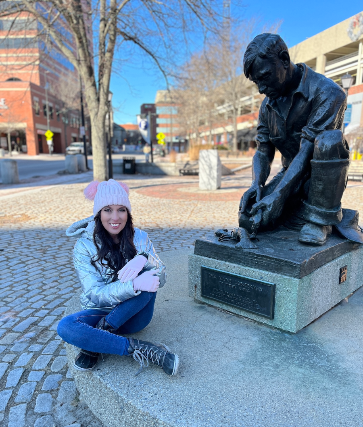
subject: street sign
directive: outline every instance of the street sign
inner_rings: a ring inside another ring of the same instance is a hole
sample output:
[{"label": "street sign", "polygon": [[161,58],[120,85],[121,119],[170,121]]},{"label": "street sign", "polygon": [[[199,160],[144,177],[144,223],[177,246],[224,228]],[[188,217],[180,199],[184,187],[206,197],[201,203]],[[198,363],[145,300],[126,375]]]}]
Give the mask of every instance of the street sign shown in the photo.
[{"label": "street sign", "polygon": [[47,140],[51,140],[54,134],[49,130],[48,129],[45,133],[45,135]]},{"label": "street sign", "polygon": [[165,145],[165,140],[163,140],[159,139],[158,142],[159,145]]},{"label": "street sign", "polygon": [[80,135],[82,138],[85,134],[85,128],[86,127],[82,126],[80,128]]},{"label": "street sign", "polygon": [[50,147],[53,143],[53,140],[51,139],[47,139],[47,143]]},{"label": "street sign", "polygon": [[156,137],[158,140],[164,140],[166,136],[165,135],[165,134],[161,132],[157,134]]}]

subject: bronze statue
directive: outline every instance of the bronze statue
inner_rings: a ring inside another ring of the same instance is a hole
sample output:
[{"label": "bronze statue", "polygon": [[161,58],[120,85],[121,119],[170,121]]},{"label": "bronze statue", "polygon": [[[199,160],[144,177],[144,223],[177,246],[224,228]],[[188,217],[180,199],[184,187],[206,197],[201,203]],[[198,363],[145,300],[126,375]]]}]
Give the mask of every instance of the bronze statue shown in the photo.
[{"label": "bronze statue", "polygon": [[[346,96],[344,90],[331,80],[313,70],[304,64],[295,64],[291,61],[287,46],[279,35],[265,33],[257,36],[248,46],[244,56],[244,74],[257,85],[260,93],[267,95],[260,108],[257,132],[257,150],[253,160],[253,181],[251,186],[242,197],[239,210],[239,226],[255,237],[257,230],[262,231],[272,229],[281,224],[291,228],[300,230],[299,242],[315,245],[324,245],[334,225],[346,238],[363,244],[363,236],[358,226],[358,217],[354,211],[342,210],[341,199],[346,186],[349,161],[349,148],[342,132],[344,112],[346,108]],[[270,182],[266,184],[277,148],[282,154],[282,169]]]}]

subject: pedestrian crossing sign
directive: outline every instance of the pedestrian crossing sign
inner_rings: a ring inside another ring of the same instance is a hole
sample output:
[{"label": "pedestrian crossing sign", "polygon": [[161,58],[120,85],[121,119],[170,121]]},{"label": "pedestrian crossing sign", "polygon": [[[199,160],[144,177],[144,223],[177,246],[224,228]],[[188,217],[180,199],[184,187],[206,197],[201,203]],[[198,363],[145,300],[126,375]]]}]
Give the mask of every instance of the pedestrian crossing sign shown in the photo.
[{"label": "pedestrian crossing sign", "polygon": [[45,132],[45,135],[47,140],[51,140],[54,134],[52,131],[48,130]]}]

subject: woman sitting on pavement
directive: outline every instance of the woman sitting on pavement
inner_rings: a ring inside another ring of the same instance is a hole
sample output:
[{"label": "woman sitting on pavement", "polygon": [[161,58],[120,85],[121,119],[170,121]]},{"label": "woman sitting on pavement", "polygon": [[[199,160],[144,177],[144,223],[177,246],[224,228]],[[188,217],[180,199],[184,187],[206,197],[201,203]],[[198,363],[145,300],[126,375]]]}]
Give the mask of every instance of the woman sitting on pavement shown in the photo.
[{"label": "woman sitting on pavement", "polygon": [[75,359],[75,368],[82,370],[90,370],[96,365],[100,353],[131,355],[140,363],[141,368],[151,362],[158,365],[169,375],[176,375],[179,363],[178,355],[174,354],[165,346],[122,336],[139,332],[149,324],[152,318],[157,289],[165,284],[165,267],[156,253],[147,233],[133,226],[127,185],[111,179],[100,183],[95,181],[88,185],[84,192],[87,199],[94,200],[93,216],[75,223],[65,232],[69,236],[79,236],[74,249],[74,264],[82,287],[81,300],[82,311],[63,318],[58,326],[58,334],[65,341],[82,349]]}]

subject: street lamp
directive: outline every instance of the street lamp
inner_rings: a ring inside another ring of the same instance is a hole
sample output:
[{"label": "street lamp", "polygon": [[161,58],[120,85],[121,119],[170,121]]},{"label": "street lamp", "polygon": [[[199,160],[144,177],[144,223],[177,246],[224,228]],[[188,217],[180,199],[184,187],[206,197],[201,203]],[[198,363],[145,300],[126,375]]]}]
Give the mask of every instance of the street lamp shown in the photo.
[{"label": "street lamp", "polygon": [[351,86],[352,86],[353,82],[353,76],[351,76],[348,72],[341,77],[341,82],[342,86],[346,92],[347,96],[348,95],[348,91]]},{"label": "street lamp", "polygon": [[82,126],[80,132],[81,135],[83,139],[83,144],[85,161],[85,165],[87,170],[89,170],[88,166],[87,151],[87,147],[85,131],[85,122],[84,109],[83,98],[82,81],[80,76],[80,93],[81,113],[81,120]]},{"label": "street lamp", "polygon": [[112,149],[111,132],[111,123],[112,117],[111,113],[112,107],[112,99],[113,93],[109,90],[108,97],[108,139],[109,159],[108,158],[109,164],[109,179],[113,178],[112,153]]},{"label": "street lamp", "polygon": [[65,142],[65,150],[67,147],[67,130],[66,130],[69,120],[68,122],[68,117],[65,117],[64,112],[62,114],[62,121],[64,125]]},{"label": "street lamp", "polygon": [[[348,96],[348,92],[353,83],[353,76],[351,76],[348,72],[341,77],[341,82],[342,86],[346,93],[347,98]],[[343,135],[345,132],[345,123],[343,123]]]}]

